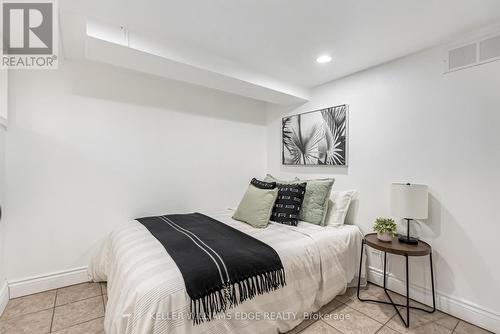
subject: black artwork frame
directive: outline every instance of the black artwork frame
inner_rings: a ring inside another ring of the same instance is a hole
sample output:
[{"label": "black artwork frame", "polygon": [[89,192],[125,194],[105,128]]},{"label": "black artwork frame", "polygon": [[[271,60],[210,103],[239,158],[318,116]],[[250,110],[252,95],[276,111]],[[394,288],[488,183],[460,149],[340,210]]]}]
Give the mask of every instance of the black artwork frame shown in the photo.
[{"label": "black artwork frame", "polygon": [[348,167],[348,123],[349,109],[347,104],[344,104],[299,114],[283,117],[281,125],[281,143],[282,165],[289,166],[335,166]]}]

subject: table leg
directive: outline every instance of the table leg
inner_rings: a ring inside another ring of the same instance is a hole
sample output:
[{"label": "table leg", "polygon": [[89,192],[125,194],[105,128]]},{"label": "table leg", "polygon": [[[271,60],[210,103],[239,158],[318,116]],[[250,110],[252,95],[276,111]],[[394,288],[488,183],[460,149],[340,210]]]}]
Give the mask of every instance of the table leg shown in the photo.
[{"label": "table leg", "polygon": [[359,295],[360,289],[360,284],[361,276],[362,266],[363,254],[364,246],[365,242],[363,238],[361,248],[360,260],[359,267],[358,281],[357,288],[357,298],[361,300]]},{"label": "table leg", "polygon": [[383,280],[383,287],[385,291],[386,289],[386,268],[387,258],[387,254],[388,253],[384,252],[384,263]]},{"label": "table leg", "polygon": [[408,328],[410,323],[410,315],[409,310],[410,312],[409,297],[409,266],[408,255],[405,255],[406,265],[406,316],[407,314],[405,326]]},{"label": "table leg", "polygon": [[[387,252],[384,252],[384,268],[383,287],[386,294],[390,302],[380,300],[360,298],[360,283],[362,267],[363,252],[365,244],[365,242],[363,239],[361,247],[361,254],[360,259],[358,280],[357,291],[357,297],[360,301],[365,302],[373,302],[385,304],[392,305],[404,325],[408,328],[410,323],[410,309],[415,309],[431,313],[435,312],[435,296],[434,277],[432,259],[432,253],[430,253],[431,277],[432,290],[433,298],[433,305],[432,310],[429,310],[415,306],[410,306],[409,289],[409,259],[408,255],[404,255],[406,268],[405,267],[406,275],[406,305],[396,303],[393,301],[388,291],[394,292],[394,291],[387,289]],[[406,307],[406,321],[403,317],[401,313],[398,309],[398,306],[402,307]]]},{"label": "table leg", "polygon": [[[412,308],[416,308],[414,307],[410,307],[409,302],[409,281],[408,279],[409,277],[408,272],[409,274],[408,267],[408,257],[409,256],[405,255],[406,263],[406,305],[403,305],[395,303],[392,299],[392,298],[388,292],[388,291],[392,291],[387,289],[386,288],[386,269],[385,271],[386,265],[386,253],[384,256],[384,291],[390,302],[378,301],[375,302],[389,304],[393,306],[397,314],[407,329],[409,326],[409,309]],[[398,309],[397,306],[406,306],[407,314],[406,321],[403,317],[401,313]],[[368,300],[370,301],[374,301],[375,300]]]},{"label": "table leg", "polygon": [[433,308],[431,313],[435,311],[436,309],[435,294],[434,277],[433,268],[432,251],[429,254],[430,262],[431,280],[432,292]]}]

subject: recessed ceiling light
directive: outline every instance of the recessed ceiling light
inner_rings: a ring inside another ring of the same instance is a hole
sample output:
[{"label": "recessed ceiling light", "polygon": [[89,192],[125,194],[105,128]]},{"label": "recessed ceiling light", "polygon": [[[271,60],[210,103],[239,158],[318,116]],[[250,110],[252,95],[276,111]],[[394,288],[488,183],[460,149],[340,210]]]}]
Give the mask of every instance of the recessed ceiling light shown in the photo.
[{"label": "recessed ceiling light", "polygon": [[332,57],[328,55],[321,55],[315,60],[319,63],[329,63],[332,59]]}]

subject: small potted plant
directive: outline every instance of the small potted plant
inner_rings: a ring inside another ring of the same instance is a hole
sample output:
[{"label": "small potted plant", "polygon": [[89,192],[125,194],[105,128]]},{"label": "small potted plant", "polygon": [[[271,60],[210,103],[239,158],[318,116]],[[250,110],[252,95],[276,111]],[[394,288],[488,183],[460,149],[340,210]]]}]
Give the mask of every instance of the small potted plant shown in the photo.
[{"label": "small potted plant", "polygon": [[397,227],[393,219],[389,218],[384,218],[380,217],[378,218],[377,218],[374,224],[373,229],[377,234],[377,238],[381,241],[387,242],[391,242],[395,236],[396,235]]}]

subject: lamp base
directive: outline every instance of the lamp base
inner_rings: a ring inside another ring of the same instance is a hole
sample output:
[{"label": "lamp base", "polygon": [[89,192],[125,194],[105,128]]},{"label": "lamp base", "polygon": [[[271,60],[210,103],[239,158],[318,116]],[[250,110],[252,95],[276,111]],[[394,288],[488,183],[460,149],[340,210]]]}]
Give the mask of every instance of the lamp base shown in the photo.
[{"label": "lamp base", "polygon": [[417,238],[410,237],[403,235],[400,234],[399,237],[399,242],[412,245],[417,245],[419,241]]}]

